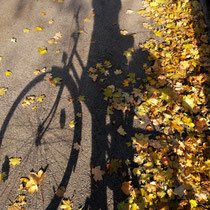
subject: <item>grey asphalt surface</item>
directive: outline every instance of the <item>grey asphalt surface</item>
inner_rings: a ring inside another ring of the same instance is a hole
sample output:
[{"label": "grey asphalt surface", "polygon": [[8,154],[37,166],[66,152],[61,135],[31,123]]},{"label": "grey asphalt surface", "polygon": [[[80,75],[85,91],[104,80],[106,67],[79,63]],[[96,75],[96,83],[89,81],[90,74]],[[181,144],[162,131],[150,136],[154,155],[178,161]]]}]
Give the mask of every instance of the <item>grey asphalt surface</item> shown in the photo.
[{"label": "grey asphalt surface", "polygon": [[[153,36],[150,32],[144,29],[142,25],[145,20],[135,12],[141,8],[141,0],[65,0],[61,3],[51,1],[31,0],[9,0],[1,1],[0,12],[1,16],[0,23],[0,55],[3,59],[0,63],[0,87],[8,88],[7,94],[0,97],[0,171],[6,171],[8,175],[4,181],[0,182],[0,209],[7,209],[10,200],[14,200],[18,193],[19,181],[20,177],[28,176],[31,170],[37,171],[42,167],[48,166],[45,177],[41,186],[44,202],[41,199],[39,193],[27,196],[27,209],[33,210],[50,209],[57,209],[62,199],[53,195],[59,186],[64,186],[66,190],[65,197],[73,197],[74,209],[115,209],[117,204],[124,196],[120,189],[122,179],[117,175],[104,175],[104,180],[96,183],[91,177],[91,167],[100,165],[106,171],[106,161],[115,158],[126,159],[129,154],[125,143],[127,139],[117,134],[116,129],[121,125],[132,131],[133,121],[120,112],[110,117],[106,116],[106,110],[107,102],[103,100],[102,88],[110,84],[120,87],[122,76],[113,76],[103,84],[93,83],[88,76],[88,68],[101,61],[108,60],[112,63],[111,71],[122,69],[124,76],[133,71],[140,79],[143,74],[142,65],[146,60],[147,55],[138,48],[138,44],[144,42]],[[32,104],[24,109],[21,105],[26,96],[33,95],[38,96],[45,93],[46,99],[41,103],[36,102],[37,109],[32,110]],[[44,78],[48,72],[63,79],[62,85],[53,88]],[[21,165],[16,166],[9,165],[9,157],[22,157]],[[136,50],[132,57],[127,61],[122,52],[132,47]],[[62,36],[56,43],[50,45],[47,41],[60,31]],[[47,47],[46,55],[41,55],[36,51],[43,46]],[[79,152],[72,148],[75,141],[82,145]],[[46,72],[41,72],[38,76],[33,73],[35,69],[41,69],[47,67]],[[69,128],[68,123],[74,119],[77,123],[75,128]],[[76,100],[80,95],[85,96],[85,101],[81,104]],[[34,31],[35,26],[43,26],[43,31]],[[127,30],[128,34],[124,36],[119,33],[123,29]],[[6,69],[12,71],[12,75],[5,76]],[[75,103],[69,103],[68,98],[75,98]],[[127,9],[133,10],[134,14],[126,14]],[[74,117],[78,113],[82,113],[82,118]],[[26,28],[30,29],[29,34],[22,31]],[[89,18],[89,22],[84,22],[84,18]],[[49,24],[48,20],[54,20],[53,24]],[[84,33],[77,32],[84,29]],[[136,32],[136,37],[131,36]],[[46,15],[40,15],[44,11]],[[114,120],[117,124],[111,124]],[[90,16],[94,12],[95,16]],[[60,49],[60,53],[55,52]]]}]

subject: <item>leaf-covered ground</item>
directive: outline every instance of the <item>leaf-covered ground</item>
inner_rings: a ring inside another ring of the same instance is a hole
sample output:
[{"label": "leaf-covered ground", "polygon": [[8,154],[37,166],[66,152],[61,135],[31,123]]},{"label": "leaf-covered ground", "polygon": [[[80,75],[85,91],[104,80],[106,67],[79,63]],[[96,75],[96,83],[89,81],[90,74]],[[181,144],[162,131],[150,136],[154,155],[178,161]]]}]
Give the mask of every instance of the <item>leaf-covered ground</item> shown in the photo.
[{"label": "leaf-covered ground", "polygon": [[[209,209],[209,174],[210,170],[208,129],[209,125],[208,95],[209,91],[210,48],[201,6],[197,0],[147,0],[140,2],[133,0],[131,4],[119,1],[93,1],[89,11],[78,1],[52,0],[39,14],[38,22],[30,24],[26,20],[23,28],[8,38],[11,44],[18,45],[8,49],[24,50],[39,60],[39,65],[28,73],[24,71],[20,74],[15,68],[6,70],[0,88],[0,96],[7,107],[1,106],[4,111],[0,136],[0,159],[2,167],[0,173],[1,198],[0,203],[10,210],[31,209],[114,209],[125,210],[148,209]],[[7,67],[10,54],[5,52],[0,57],[0,66]],[[53,11],[63,11],[66,22],[61,21],[58,16],[53,17]],[[67,30],[68,14],[71,10],[72,27]],[[29,9],[31,5],[27,5],[24,1],[18,5],[24,8]],[[18,42],[26,43],[32,43],[29,50]],[[70,39],[65,36],[69,29],[72,33]],[[63,67],[55,66],[62,60]],[[54,65],[46,64],[53,59]],[[13,81],[17,85],[16,90],[12,85]],[[38,13],[35,8],[32,12]],[[57,20],[57,26],[53,27]],[[32,37],[36,37],[33,43]]]}]

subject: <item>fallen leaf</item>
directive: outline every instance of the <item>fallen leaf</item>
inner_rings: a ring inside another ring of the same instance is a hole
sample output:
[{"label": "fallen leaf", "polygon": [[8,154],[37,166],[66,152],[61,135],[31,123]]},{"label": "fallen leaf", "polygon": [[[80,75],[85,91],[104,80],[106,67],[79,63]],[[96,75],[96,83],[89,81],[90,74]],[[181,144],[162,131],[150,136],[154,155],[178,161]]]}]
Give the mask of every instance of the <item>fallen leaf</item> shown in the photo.
[{"label": "fallen leaf", "polygon": [[70,200],[64,199],[62,201],[62,205],[60,207],[61,209],[68,210],[72,210],[72,206],[73,204]]},{"label": "fallen leaf", "polygon": [[78,101],[81,103],[85,101],[85,96],[81,96],[81,94],[78,98]]},{"label": "fallen leaf", "polygon": [[133,10],[129,9],[126,11],[126,14],[133,14],[135,12]]},{"label": "fallen leaf", "polygon": [[45,12],[41,12],[41,15],[44,16],[47,14]]},{"label": "fallen leaf", "polygon": [[96,181],[100,181],[103,180],[103,177],[102,177],[105,173],[105,171],[101,170],[101,167],[99,166],[94,167],[96,168],[92,168],[93,179]]},{"label": "fallen leaf", "polygon": [[36,71],[35,69],[33,73],[36,75],[39,75],[41,73],[40,70],[36,69]]},{"label": "fallen leaf", "polygon": [[74,128],[76,124],[76,123],[73,119],[69,124],[70,129],[71,128]]},{"label": "fallen leaf", "polygon": [[55,34],[53,38],[56,40],[60,39],[61,37],[62,39],[62,36],[61,32],[59,32]]},{"label": "fallen leaf", "polygon": [[7,176],[6,172],[0,172],[0,181],[3,181],[6,176]]},{"label": "fallen leaf", "polygon": [[111,174],[116,173],[117,174],[118,173],[118,169],[121,168],[122,168],[122,160],[120,159],[111,159],[111,160],[110,164],[107,164],[107,169],[110,175],[113,175]]},{"label": "fallen leaf", "polygon": [[39,173],[32,172],[29,174],[28,179],[29,179],[26,183],[25,187],[28,191],[28,193],[33,193],[38,191],[41,183],[43,180],[45,176],[46,172],[45,172],[41,169],[37,172]]},{"label": "fallen leaf", "polygon": [[59,54],[60,52],[60,50],[56,50],[56,54]]},{"label": "fallen leaf", "polygon": [[7,70],[5,73],[6,76],[9,76],[13,73],[9,70]]},{"label": "fallen leaf", "polygon": [[29,33],[30,31],[30,29],[26,28],[24,29],[23,30],[24,33]]},{"label": "fallen leaf", "polygon": [[7,88],[0,88],[0,96],[4,95],[7,91]]},{"label": "fallen leaf", "polygon": [[128,34],[128,31],[126,30],[120,30],[120,34],[125,36],[126,35]]},{"label": "fallen leaf", "polygon": [[55,194],[59,197],[63,197],[64,194],[66,190],[64,186],[62,186],[58,188]]},{"label": "fallen leaf", "polygon": [[53,24],[54,22],[54,20],[49,20],[48,22],[49,24]]},{"label": "fallen leaf", "polygon": [[0,61],[4,60],[3,59],[2,55],[1,57],[0,55]]},{"label": "fallen leaf", "polygon": [[46,49],[43,45],[43,47],[40,47],[38,50],[38,52],[42,55],[46,54],[47,52],[47,47]]},{"label": "fallen leaf", "polygon": [[42,31],[43,29],[43,27],[42,26],[38,26],[34,28],[34,31]]},{"label": "fallen leaf", "polygon": [[21,158],[20,157],[16,157],[16,158],[11,157],[10,159],[9,157],[9,164],[15,166],[20,164],[21,162]]},{"label": "fallen leaf", "polygon": [[87,18],[83,19],[84,22],[88,22],[91,21]]},{"label": "fallen leaf", "polygon": [[74,143],[74,144],[73,148],[78,151],[79,151],[81,147],[82,146],[77,143],[79,142]]},{"label": "fallen leaf", "polygon": [[117,131],[120,135],[125,136],[127,134],[123,128],[122,125],[117,129]]},{"label": "fallen leaf", "polygon": [[17,39],[13,37],[13,39],[12,37],[10,41],[14,43],[18,42],[17,41]]},{"label": "fallen leaf", "polygon": [[49,79],[50,84],[55,87],[59,85],[61,85],[62,79],[63,78],[58,77],[54,77],[56,78]]},{"label": "fallen leaf", "polygon": [[122,74],[122,71],[117,69],[117,70],[114,71],[115,76],[116,75],[118,75]]},{"label": "fallen leaf", "polygon": [[46,95],[44,94],[41,95],[37,97],[37,102],[41,102],[39,103],[43,102],[43,101],[46,97]]},{"label": "fallen leaf", "polygon": [[123,85],[124,87],[128,87],[129,85],[129,80],[127,78],[125,81],[124,79]]},{"label": "fallen leaf", "polygon": [[131,184],[131,181],[127,181],[129,182],[123,182],[121,188],[122,192],[128,196],[132,190],[133,188]]},{"label": "fallen leaf", "polygon": [[56,43],[55,38],[52,38],[48,40],[48,43],[51,44],[57,44],[57,41]]}]

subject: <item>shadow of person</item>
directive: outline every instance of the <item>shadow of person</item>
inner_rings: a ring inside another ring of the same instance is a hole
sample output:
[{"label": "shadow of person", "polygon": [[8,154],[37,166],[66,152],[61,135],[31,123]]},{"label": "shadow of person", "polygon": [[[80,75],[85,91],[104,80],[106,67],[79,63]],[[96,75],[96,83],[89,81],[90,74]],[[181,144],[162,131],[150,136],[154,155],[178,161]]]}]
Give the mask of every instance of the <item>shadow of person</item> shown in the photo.
[{"label": "shadow of person", "polygon": [[[88,76],[88,69],[100,62],[104,62],[106,60],[110,61],[112,65],[112,69],[127,69],[127,61],[125,56],[123,56],[123,52],[129,48],[133,47],[134,41],[132,35],[126,36],[121,35],[118,21],[118,17],[121,7],[121,0],[93,0],[92,5],[95,13],[94,20],[94,26],[91,39],[93,44],[91,44],[86,69],[82,74],[79,84],[80,91],[87,99],[85,102],[91,115],[92,121],[92,132],[91,137],[92,141],[91,168],[97,166],[101,166],[104,171],[106,168],[107,159],[110,160],[114,158],[124,159],[127,156],[125,142],[124,138],[116,134],[116,130],[117,126],[125,124],[125,122],[132,127],[132,122],[127,121],[122,112],[118,111],[113,115],[111,116],[110,121],[117,121],[116,125],[110,123],[107,126],[107,104],[102,93],[102,90],[106,85],[111,84],[117,86],[122,82],[120,78],[109,78],[107,82],[100,84],[91,82]],[[107,209],[107,187],[113,191],[113,197],[115,209],[120,195],[121,180],[117,178],[114,174],[112,178],[105,176],[103,181],[96,183],[92,178],[91,189],[91,196],[88,198],[84,208],[91,209]]]}]

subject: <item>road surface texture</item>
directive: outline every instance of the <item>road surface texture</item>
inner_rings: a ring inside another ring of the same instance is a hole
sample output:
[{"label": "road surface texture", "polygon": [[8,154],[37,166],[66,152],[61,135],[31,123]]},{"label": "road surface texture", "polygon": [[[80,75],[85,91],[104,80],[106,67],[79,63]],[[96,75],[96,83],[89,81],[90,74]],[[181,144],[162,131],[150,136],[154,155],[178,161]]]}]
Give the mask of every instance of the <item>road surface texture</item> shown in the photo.
[{"label": "road surface texture", "polygon": [[[118,85],[122,76],[114,76],[104,83],[95,83],[88,76],[88,68],[106,60],[111,62],[110,72],[119,69],[126,75],[131,71],[141,78],[143,74],[142,65],[147,59],[146,53],[139,50],[138,44],[144,42],[154,36],[141,25],[145,20],[135,12],[141,8],[141,0],[65,0],[61,3],[51,0],[9,0],[1,1],[0,12],[1,16],[0,23],[0,55],[2,59],[0,63],[0,87],[7,88],[7,93],[0,98],[0,170],[6,172],[7,176],[0,184],[0,210],[8,209],[9,200],[14,201],[17,195],[21,177],[27,177],[32,170],[36,172],[41,168],[46,168],[46,175],[41,185],[40,189],[43,196],[43,201],[39,193],[27,194],[27,209],[33,210],[50,209],[58,209],[62,199],[54,194],[61,185],[66,189],[65,196],[71,198],[74,204],[73,209],[115,209],[118,202],[125,198],[121,190],[121,178],[115,174],[111,176],[106,173],[101,181],[95,182],[91,175],[91,167],[100,166],[105,171],[107,162],[113,158],[126,159],[128,155],[125,138],[116,133],[116,129],[121,125],[132,129],[133,123],[131,119],[120,112],[109,117],[106,113],[107,102],[103,98],[103,88],[110,84]],[[34,102],[24,108],[22,104],[27,96],[37,97],[43,94],[47,97],[41,102]],[[62,79],[61,85],[55,86],[49,84],[49,77],[58,77]],[[9,165],[10,157],[21,157],[21,164],[16,166]],[[129,48],[134,48],[134,52],[128,61],[122,53]],[[37,50],[41,47],[47,48],[47,53],[41,55]],[[82,146],[78,151],[72,147],[77,141]],[[73,119],[76,123],[75,128],[70,128],[69,124]],[[57,34],[57,38],[50,42],[58,42],[51,44],[47,42]],[[122,35],[119,30],[126,30],[129,34]],[[4,73],[8,70],[13,73],[9,76]],[[79,103],[78,98],[86,98],[83,102]],[[42,30],[33,31],[38,25]],[[127,10],[134,11],[131,15]]]}]

